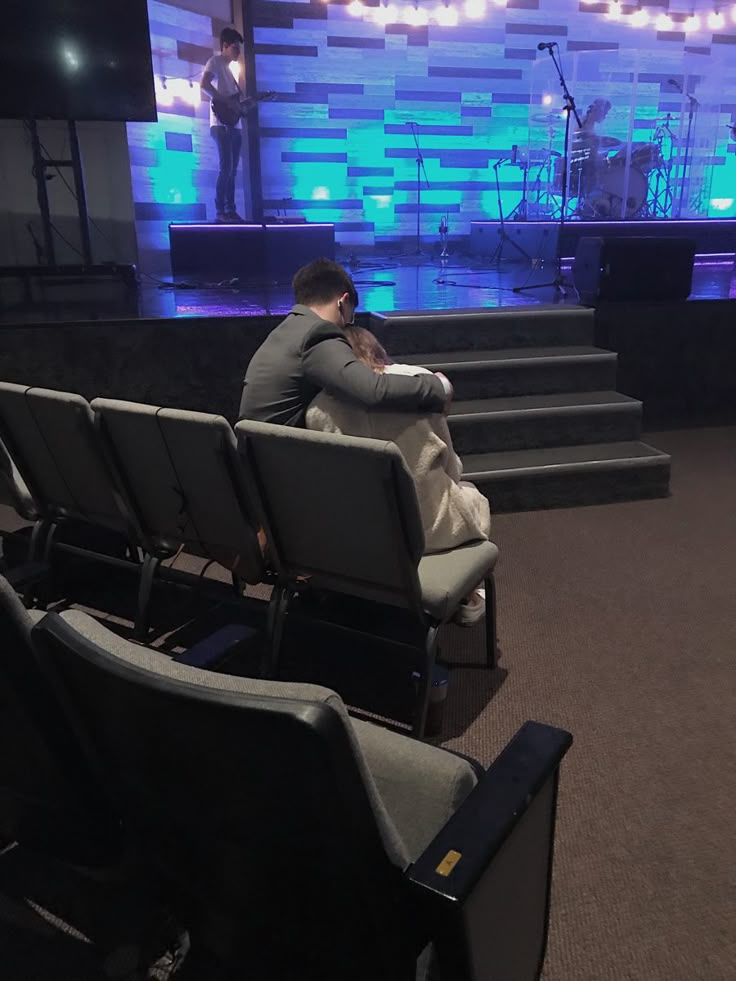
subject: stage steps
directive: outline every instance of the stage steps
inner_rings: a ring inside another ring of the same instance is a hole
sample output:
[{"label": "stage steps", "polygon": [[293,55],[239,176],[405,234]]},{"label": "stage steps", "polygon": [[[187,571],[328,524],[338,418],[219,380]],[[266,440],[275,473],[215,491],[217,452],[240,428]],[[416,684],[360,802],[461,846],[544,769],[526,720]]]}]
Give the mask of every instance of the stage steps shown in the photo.
[{"label": "stage steps", "polygon": [[604,390],[462,401],[454,401],[450,410],[449,419],[456,451],[461,455],[526,449],[531,446],[546,447],[636,440],[640,433],[642,406],[639,401],[616,392]]},{"label": "stage steps", "polygon": [[457,351],[435,354],[409,355],[401,359],[410,364],[421,364],[433,371],[441,371],[451,379],[455,390],[455,399],[462,400],[492,397],[594,390],[615,386],[617,355],[591,346],[558,346],[461,352]]},{"label": "stage steps", "polygon": [[484,311],[404,312],[372,315],[370,325],[395,359],[446,373],[456,391],[448,419],[456,449],[463,460],[465,473],[488,497],[495,512],[578,505],[665,496],[669,493],[670,457],[640,441],[642,402],[615,391],[617,354],[594,346],[594,311],[581,308],[527,307]]}]

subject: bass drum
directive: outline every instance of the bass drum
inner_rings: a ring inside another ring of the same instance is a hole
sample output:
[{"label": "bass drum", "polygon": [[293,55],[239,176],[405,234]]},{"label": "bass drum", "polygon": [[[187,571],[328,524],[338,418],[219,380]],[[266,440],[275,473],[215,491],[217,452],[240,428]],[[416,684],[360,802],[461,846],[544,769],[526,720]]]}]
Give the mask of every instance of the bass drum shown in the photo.
[{"label": "bass drum", "polygon": [[639,168],[632,166],[629,171],[627,188],[625,161],[611,159],[599,175],[596,187],[585,198],[585,210],[591,217],[605,219],[629,218],[635,216],[645,203],[648,189],[647,179]]}]

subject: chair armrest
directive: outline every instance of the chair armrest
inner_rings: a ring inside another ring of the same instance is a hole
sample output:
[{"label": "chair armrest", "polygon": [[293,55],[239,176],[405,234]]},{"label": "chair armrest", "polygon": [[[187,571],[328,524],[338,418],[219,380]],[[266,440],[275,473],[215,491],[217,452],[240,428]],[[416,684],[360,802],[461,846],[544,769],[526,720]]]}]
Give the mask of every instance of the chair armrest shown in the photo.
[{"label": "chair armrest", "polygon": [[572,736],[566,731],[532,721],[524,724],[477,785],[416,862],[405,873],[409,886],[429,920],[443,981],[482,981],[496,977],[508,981],[533,981],[540,976],[546,948],[559,765],[572,743]]}]

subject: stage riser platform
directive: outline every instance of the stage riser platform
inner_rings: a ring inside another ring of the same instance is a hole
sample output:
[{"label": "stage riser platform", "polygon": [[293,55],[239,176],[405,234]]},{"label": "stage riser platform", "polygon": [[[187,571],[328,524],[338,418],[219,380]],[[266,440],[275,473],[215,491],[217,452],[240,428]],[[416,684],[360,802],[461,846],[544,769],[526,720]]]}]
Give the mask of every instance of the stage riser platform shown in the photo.
[{"label": "stage riser platform", "polygon": [[[632,237],[690,238],[695,242],[696,253],[700,255],[733,254],[736,250],[736,220],[728,219],[706,221],[597,221],[591,222],[572,220],[564,222],[561,232],[561,257],[571,258],[575,256],[579,239],[585,237],[623,238]],[[522,248],[532,260],[550,261],[555,258],[560,227],[558,222],[513,222],[505,222],[505,230],[511,241]],[[471,221],[469,250],[472,255],[488,257],[494,254],[500,240],[501,224],[497,221]],[[503,248],[502,258],[509,261],[529,261],[507,241]]]}]

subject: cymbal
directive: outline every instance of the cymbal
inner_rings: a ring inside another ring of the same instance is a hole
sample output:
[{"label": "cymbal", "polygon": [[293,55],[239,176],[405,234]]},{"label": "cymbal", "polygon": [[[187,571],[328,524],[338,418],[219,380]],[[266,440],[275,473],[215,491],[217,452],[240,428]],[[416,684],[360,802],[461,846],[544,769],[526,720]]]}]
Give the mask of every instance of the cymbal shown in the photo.
[{"label": "cymbal", "polygon": [[605,150],[617,149],[623,146],[623,141],[613,137],[605,136],[599,136],[599,147],[607,149]]},{"label": "cymbal", "polygon": [[559,113],[540,113],[531,115],[531,121],[540,124],[561,124],[563,120]]}]

